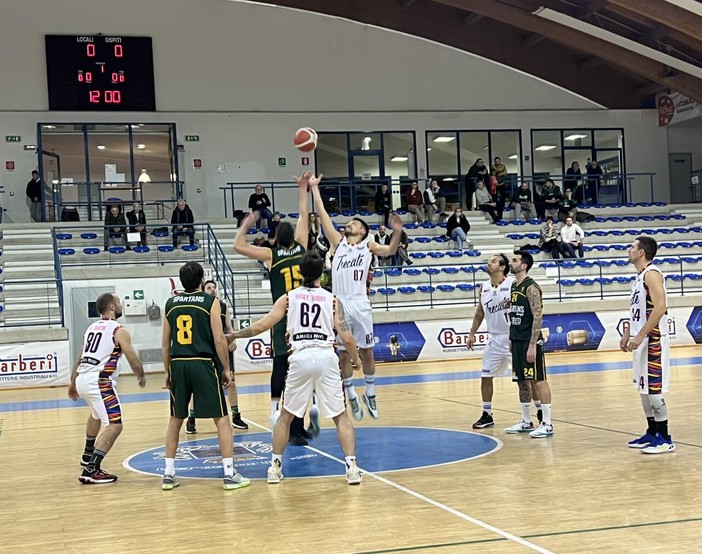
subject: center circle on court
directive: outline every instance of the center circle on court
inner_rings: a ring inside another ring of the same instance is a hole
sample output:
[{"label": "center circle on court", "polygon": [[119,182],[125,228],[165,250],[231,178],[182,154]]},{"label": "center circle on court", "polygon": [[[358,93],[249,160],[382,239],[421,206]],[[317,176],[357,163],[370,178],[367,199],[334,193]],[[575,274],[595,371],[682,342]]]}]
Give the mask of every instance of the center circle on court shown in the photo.
[{"label": "center circle on court", "polygon": [[[356,449],[359,467],[372,473],[415,469],[460,462],[484,456],[500,449],[503,445],[498,439],[474,432],[405,426],[399,427],[356,427]],[[335,428],[326,428],[306,447],[287,446],[283,460],[286,477],[306,478],[344,475],[343,454],[338,443]],[[223,475],[217,437],[213,426],[211,436],[180,442],[176,458],[176,472],[180,478],[221,479]],[[271,432],[239,434],[234,437],[234,463],[240,473],[251,479],[265,479],[272,453]],[[164,445],[133,454],[123,462],[124,467],[136,472],[159,476],[163,475],[165,454]],[[198,425],[202,429],[211,423],[203,420]]]}]

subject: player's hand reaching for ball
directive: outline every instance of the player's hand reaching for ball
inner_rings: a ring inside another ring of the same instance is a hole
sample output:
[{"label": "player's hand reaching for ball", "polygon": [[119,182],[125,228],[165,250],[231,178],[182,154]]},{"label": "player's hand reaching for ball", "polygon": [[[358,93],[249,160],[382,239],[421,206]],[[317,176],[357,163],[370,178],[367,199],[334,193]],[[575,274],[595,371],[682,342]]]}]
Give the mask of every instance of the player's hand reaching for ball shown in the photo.
[{"label": "player's hand reaching for ball", "polygon": [[402,221],[400,217],[395,213],[391,213],[388,220],[389,226],[394,232],[402,232]]},{"label": "player's hand reaching for ball", "polygon": [[310,177],[314,176],[313,175],[311,171],[307,171],[302,173],[299,177],[295,175],[294,179],[299,187],[307,187],[309,183]]},{"label": "player's hand reaching for ball", "polygon": [[318,175],[320,176],[316,176],[312,175],[309,180],[309,185],[312,187],[318,187],[323,177],[323,174]]}]

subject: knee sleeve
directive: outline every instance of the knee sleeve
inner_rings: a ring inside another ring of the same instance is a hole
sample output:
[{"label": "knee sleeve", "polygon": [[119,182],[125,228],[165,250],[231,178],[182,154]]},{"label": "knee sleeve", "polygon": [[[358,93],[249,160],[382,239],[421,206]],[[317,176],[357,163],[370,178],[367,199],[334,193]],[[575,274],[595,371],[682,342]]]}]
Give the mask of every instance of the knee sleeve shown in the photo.
[{"label": "knee sleeve", "polygon": [[271,398],[281,398],[285,385],[285,380],[288,368],[288,356],[278,356],[273,358],[273,366],[270,383],[271,389]]},{"label": "knee sleeve", "polygon": [[655,421],[660,422],[668,420],[667,408],[664,397],[658,394],[656,395],[649,395],[650,403],[653,414]]},{"label": "knee sleeve", "polygon": [[643,409],[647,418],[654,417],[653,410],[651,404],[651,399],[650,401],[651,396],[647,394],[640,394]]}]

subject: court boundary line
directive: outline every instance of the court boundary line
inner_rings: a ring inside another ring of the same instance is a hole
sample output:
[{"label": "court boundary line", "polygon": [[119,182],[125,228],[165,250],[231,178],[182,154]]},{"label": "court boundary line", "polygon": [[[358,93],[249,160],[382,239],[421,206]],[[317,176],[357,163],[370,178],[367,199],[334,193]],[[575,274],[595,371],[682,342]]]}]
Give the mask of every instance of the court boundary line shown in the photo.
[{"label": "court boundary line", "polygon": [[[561,531],[536,533],[524,535],[525,538],[539,538],[591,533],[596,532],[603,532],[615,530],[629,529],[697,522],[702,522],[702,517],[665,521],[647,522],[623,525]],[[507,541],[503,538],[493,538],[491,539],[478,539],[470,541],[466,541],[447,543],[440,543],[378,550],[357,552],[354,554],[386,554],[421,550],[436,549],[449,547]]]},{"label": "court boundary line", "polygon": [[[461,519],[498,535],[503,538],[498,540],[509,540],[517,543],[541,554],[555,554],[555,553],[528,541],[523,538],[500,529],[433,499],[379,475],[365,470],[359,466],[359,468],[363,473],[378,481],[425,502],[435,507],[445,511]],[[306,448],[345,466],[345,461],[337,457],[308,445]],[[250,423],[270,433],[270,429],[251,420]]]}]

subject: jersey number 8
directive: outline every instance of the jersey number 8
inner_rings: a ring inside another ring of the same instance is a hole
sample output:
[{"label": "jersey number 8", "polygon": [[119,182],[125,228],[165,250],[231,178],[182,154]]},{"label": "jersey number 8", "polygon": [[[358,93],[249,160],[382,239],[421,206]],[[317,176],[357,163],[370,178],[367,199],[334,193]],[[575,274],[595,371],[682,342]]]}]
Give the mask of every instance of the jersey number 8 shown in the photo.
[{"label": "jersey number 8", "polygon": [[177,333],[176,338],[177,342],[182,345],[187,345],[192,344],[192,329],[193,323],[192,316],[188,315],[179,315],[176,320]]}]

